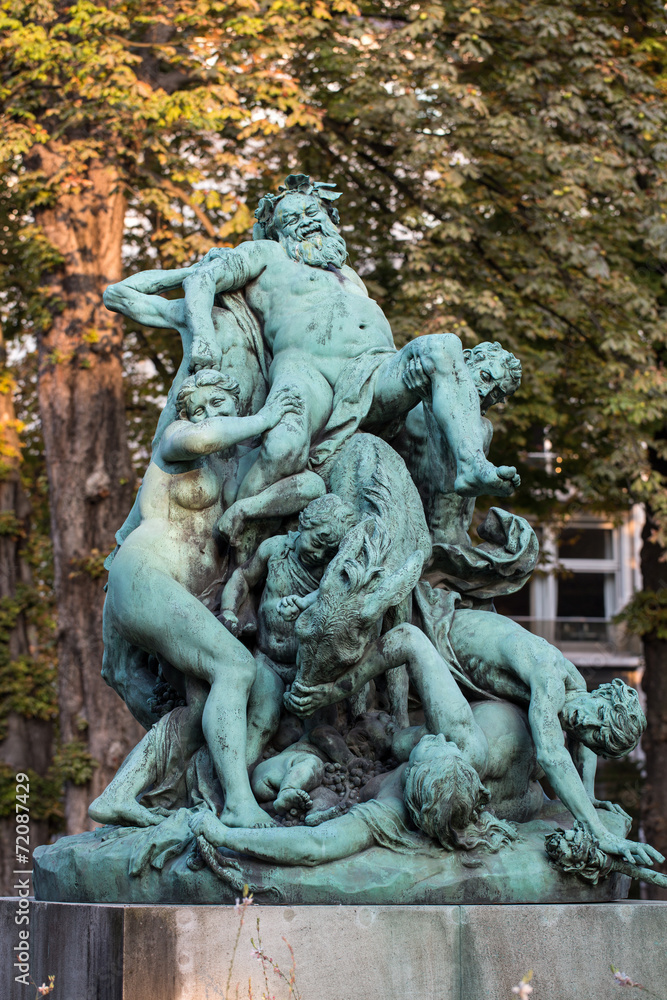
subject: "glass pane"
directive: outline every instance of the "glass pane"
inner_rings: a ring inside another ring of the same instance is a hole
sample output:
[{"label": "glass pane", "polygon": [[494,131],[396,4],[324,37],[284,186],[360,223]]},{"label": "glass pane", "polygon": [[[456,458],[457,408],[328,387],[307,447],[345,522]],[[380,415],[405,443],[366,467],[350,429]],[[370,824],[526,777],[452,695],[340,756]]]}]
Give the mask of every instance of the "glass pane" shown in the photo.
[{"label": "glass pane", "polygon": [[560,534],[558,544],[558,554],[561,559],[612,559],[612,529],[594,528],[566,528]]},{"label": "glass pane", "polygon": [[604,592],[605,574],[599,573],[575,573],[568,577],[558,577],[558,595],[557,618],[606,618]]},{"label": "glass pane", "polygon": [[499,596],[494,599],[494,605],[498,613],[510,617],[530,617],[530,587],[527,583],[522,589],[512,594]]}]

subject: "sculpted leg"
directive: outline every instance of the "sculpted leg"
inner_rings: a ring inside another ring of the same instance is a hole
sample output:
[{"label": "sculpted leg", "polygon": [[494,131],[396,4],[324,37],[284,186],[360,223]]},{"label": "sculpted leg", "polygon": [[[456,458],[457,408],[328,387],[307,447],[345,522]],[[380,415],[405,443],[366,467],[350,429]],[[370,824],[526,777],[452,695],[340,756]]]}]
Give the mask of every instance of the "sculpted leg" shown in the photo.
[{"label": "sculpted leg", "polygon": [[321,760],[313,754],[307,753],[293,755],[292,761],[280,786],[280,792],[274,803],[275,811],[286,813],[292,808],[303,809],[311,809],[312,801],[308,793],[322,783],[324,776],[324,766]]},{"label": "sculpted leg", "polygon": [[256,659],[257,673],[249,695],[247,714],[248,723],[247,730],[246,763],[250,767],[259,759],[264,749],[277,730],[279,724],[285,685],[269,666],[265,662],[261,654]]},{"label": "sculpted leg", "polygon": [[259,763],[252,774],[251,783],[253,792],[259,802],[272,802],[277,796],[292,758],[292,750],[288,749],[277,755]]},{"label": "sculpted leg", "polygon": [[112,572],[119,564],[113,566],[107,600],[118,628],[131,641],[160,655],[185,675],[206,681],[211,686],[203,712],[202,729],[216,771],[225,793],[224,821],[231,826],[268,825],[270,820],[257,804],[251,792],[246,766],[247,714],[248,696],[256,674],[255,662],[249,651],[220,624],[212,613],[168,575],[144,564],[126,579]]},{"label": "sculpted leg", "polygon": [[115,776],[107,787],[90,805],[88,811],[90,817],[98,823],[105,824],[144,827],[159,824],[165,818],[137,803],[137,796],[157,780],[157,764],[154,744],[156,736],[154,727],[143,738],[123,762]]},{"label": "sculpted leg", "polygon": [[453,460],[453,483],[440,485],[463,496],[491,495],[508,496],[514,491],[515,467],[496,467],[485,457],[486,434],[480,410],[479,395],[464,359],[460,340],[455,334],[438,334],[419,337],[406,346],[381,367],[376,386],[374,404],[386,420],[406,412],[417,404],[430,387],[433,415],[443,434]]},{"label": "sculpted leg", "polygon": [[313,472],[306,471],[282,479],[269,486],[256,496],[248,496],[233,503],[227,510],[218,523],[218,529],[234,548],[239,546],[242,541],[247,520],[282,517],[299,512],[311,501],[326,493],[326,486],[320,476]]},{"label": "sculpted leg", "polygon": [[288,413],[277,425],[265,435],[258,458],[246,476],[238,491],[238,500],[256,496],[268,487],[282,479],[305,471],[311,439],[323,429],[331,412],[333,393],[328,383],[312,365],[308,356],[300,352],[286,351],[275,358],[270,370],[271,389],[269,397],[286,387],[304,403],[299,413]]},{"label": "sculpted leg", "polygon": [[[158,825],[167,813],[158,808],[148,808],[137,801],[138,797],[152,786],[158,785],[168,777],[172,767],[182,767],[203,744],[201,721],[208,690],[203,683],[189,677],[187,684],[188,705],[174,709],[154,725],[123,762],[109,785],[89,807],[89,815],[98,823],[132,826]],[[171,758],[159,750],[159,741],[165,739],[165,732],[178,749]]]}]

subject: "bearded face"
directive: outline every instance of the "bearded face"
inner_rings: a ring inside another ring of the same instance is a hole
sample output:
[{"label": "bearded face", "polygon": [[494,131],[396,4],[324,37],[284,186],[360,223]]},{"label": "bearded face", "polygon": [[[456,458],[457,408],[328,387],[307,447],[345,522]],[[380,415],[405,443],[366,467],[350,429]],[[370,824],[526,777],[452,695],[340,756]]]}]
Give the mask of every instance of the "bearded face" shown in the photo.
[{"label": "bearded face", "polygon": [[330,264],[340,268],[348,257],[345,242],[324,209],[316,198],[307,195],[295,194],[283,197],[276,207],[273,222],[273,229],[279,241],[291,259],[317,267],[325,268]]}]

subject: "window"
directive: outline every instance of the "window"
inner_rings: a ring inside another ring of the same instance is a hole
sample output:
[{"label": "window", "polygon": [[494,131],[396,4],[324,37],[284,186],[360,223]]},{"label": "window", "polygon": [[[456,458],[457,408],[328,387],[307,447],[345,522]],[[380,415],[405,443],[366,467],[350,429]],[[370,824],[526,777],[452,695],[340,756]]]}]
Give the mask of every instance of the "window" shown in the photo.
[{"label": "window", "polygon": [[497,611],[516,620],[526,628],[556,644],[578,665],[602,666],[607,663],[620,668],[636,666],[635,641],[611,621],[641,585],[638,569],[638,555],[641,543],[642,511],[638,508],[627,515],[620,525],[592,517],[571,522],[558,533],[552,528],[542,531],[541,546],[545,561],[529,583],[517,593],[499,597],[494,602]]}]

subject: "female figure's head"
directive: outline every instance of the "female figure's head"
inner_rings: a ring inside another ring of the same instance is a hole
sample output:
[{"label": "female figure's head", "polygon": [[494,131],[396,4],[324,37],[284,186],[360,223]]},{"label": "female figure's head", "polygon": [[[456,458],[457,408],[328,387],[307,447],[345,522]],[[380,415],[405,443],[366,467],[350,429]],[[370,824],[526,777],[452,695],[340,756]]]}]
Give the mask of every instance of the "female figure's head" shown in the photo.
[{"label": "female figure's head", "polygon": [[233,376],[214,369],[202,369],[186,379],[181,385],[176,400],[176,408],[178,417],[194,423],[217,416],[236,416],[240,390],[240,385]]},{"label": "female figure's head", "polygon": [[494,853],[516,838],[515,829],[508,823],[497,819],[484,809],[490,796],[475,770],[465,759],[456,745],[448,741],[441,735],[425,735],[411,753],[405,775],[404,801],[412,820],[418,828],[441,844],[446,850],[479,848]]}]

